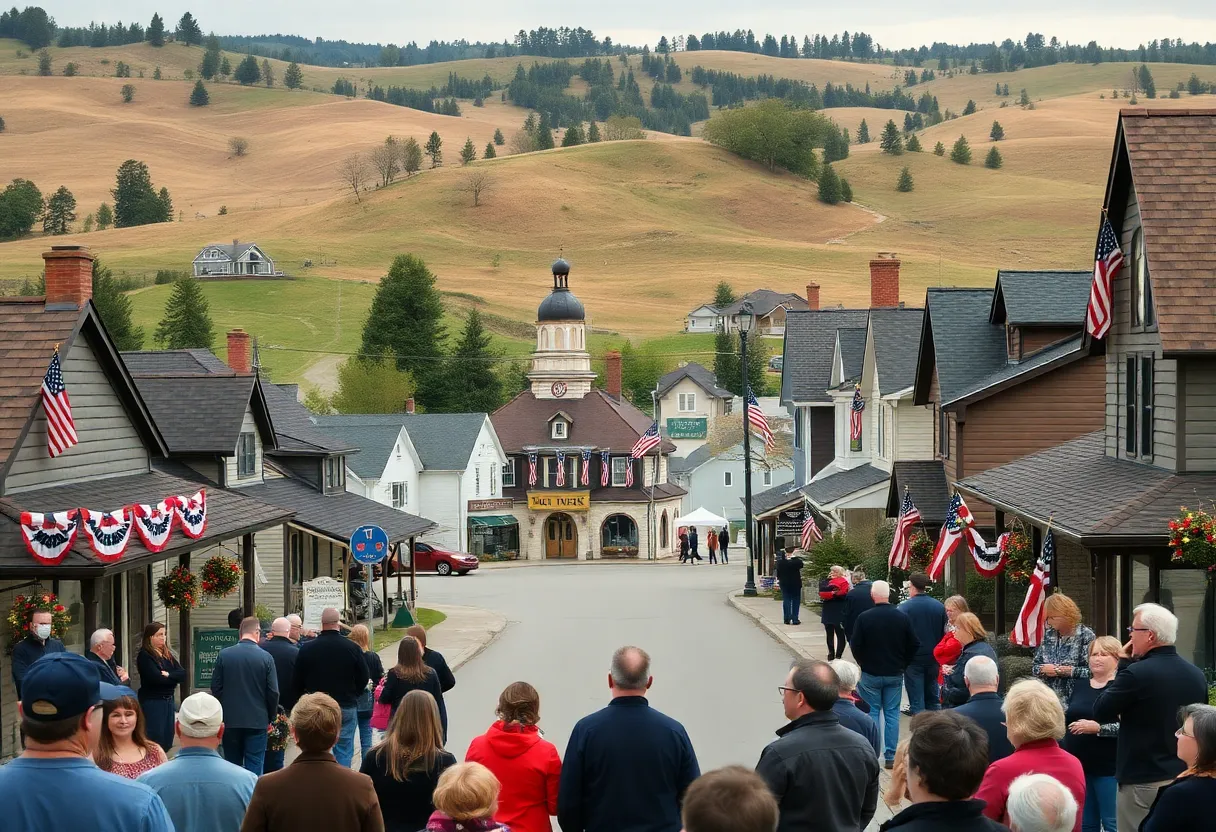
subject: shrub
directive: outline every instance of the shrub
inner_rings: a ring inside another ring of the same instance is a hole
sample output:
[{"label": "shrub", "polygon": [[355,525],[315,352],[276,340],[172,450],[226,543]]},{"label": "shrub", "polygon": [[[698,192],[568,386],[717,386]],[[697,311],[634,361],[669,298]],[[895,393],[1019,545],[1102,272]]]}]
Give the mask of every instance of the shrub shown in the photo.
[{"label": "shrub", "polygon": [[242,157],[247,154],[249,147],[249,142],[247,138],[238,136],[233,136],[228,141],[228,147],[233,156]]},{"label": "shrub", "polygon": [[224,216],[228,214],[228,210],[226,205],[221,205],[218,210],[217,215]]},{"label": "shrub", "polygon": [[77,65],[73,62],[69,62],[64,66],[63,75],[66,77],[74,77],[77,73]]},{"label": "shrub", "polygon": [[124,103],[131,103],[135,94],[135,87],[131,84],[124,84],[121,89],[121,96]]}]

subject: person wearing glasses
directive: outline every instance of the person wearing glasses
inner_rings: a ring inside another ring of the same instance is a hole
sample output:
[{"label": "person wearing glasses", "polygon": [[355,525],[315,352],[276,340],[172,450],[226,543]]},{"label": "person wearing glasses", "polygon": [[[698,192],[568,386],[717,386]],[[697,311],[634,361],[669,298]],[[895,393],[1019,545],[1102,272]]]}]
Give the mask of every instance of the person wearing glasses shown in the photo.
[{"label": "person wearing glasses", "polygon": [[1115,774],[1118,785],[1116,805],[1117,822],[1119,831],[1138,830],[1160,788],[1172,782],[1186,767],[1178,757],[1175,736],[1178,710],[1187,705],[1207,702],[1207,683],[1203,672],[1178,654],[1175,644],[1178,622],[1173,613],[1161,606],[1149,603],[1135,607],[1128,641],[1123,647],[1117,674],[1096,699],[1093,706],[1093,719],[1101,724],[1120,722]]},{"label": "person wearing glasses", "polygon": [[1154,803],[1140,828],[1140,832],[1171,832],[1175,830],[1194,830],[1209,827],[1216,812],[1216,707],[1194,703],[1183,708],[1180,714],[1183,724],[1177,732],[1177,757],[1186,765],[1186,769],[1176,780],[1160,789]]}]

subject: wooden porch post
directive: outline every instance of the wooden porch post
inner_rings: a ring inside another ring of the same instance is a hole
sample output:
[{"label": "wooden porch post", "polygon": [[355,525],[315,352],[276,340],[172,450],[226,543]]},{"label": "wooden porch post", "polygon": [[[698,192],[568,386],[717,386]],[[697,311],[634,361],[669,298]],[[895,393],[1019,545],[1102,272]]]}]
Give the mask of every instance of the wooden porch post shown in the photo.
[{"label": "wooden porch post", "polygon": [[[399,543],[391,547],[386,560],[382,562],[381,573],[381,579],[382,583],[381,594],[383,617],[382,627],[386,631],[389,627],[389,614],[388,581],[387,569],[393,558],[400,547]],[[372,569],[368,568],[369,586],[369,596]]]},{"label": "wooden porch post", "polygon": [[[995,628],[998,634],[1004,634],[1006,630],[1006,593],[1007,587],[1005,569],[995,579]],[[1005,529],[1005,513],[998,508],[995,512],[995,529],[998,540]]]},{"label": "wooden porch post", "polygon": [[92,633],[98,628],[98,599],[97,584],[98,580],[106,580],[106,578],[89,578],[81,580],[81,590],[85,649],[87,650]]},{"label": "wooden porch post", "polygon": [[294,566],[294,556],[291,550],[291,533],[288,524],[283,524],[283,558],[284,562],[283,577],[283,616],[287,615],[291,610],[292,570]]},{"label": "wooden porch post", "polygon": [[410,605],[411,609],[416,609],[416,579],[415,556],[414,546],[415,542],[412,536],[410,542],[409,561],[410,559]]},{"label": "wooden porch post", "polygon": [[[192,691],[192,640],[191,613],[189,607],[183,607],[179,612],[179,632],[180,654],[179,659],[185,672],[185,679],[181,686],[181,691],[180,695],[182,699],[190,695]],[[179,564],[186,567],[190,566],[191,554],[187,552],[179,556]]]},{"label": "wooden porch post", "polygon": [[255,579],[254,535],[251,533],[243,535],[241,547],[242,551],[242,568],[244,572],[242,610],[244,618],[252,615],[256,604],[255,595]]}]

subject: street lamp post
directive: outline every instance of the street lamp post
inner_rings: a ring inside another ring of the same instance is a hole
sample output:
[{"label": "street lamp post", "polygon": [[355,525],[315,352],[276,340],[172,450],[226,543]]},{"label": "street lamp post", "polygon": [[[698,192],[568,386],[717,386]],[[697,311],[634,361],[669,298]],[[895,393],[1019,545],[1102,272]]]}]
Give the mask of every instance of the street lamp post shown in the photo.
[{"label": "street lamp post", "polygon": [[750,433],[749,426],[749,394],[750,388],[748,374],[747,340],[754,321],[752,308],[750,302],[745,302],[741,308],[738,323],[741,341],[741,368],[743,410],[742,417],[745,471],[744,472],[745,496],[745,532],[748,555],[744,596],[757,596],[755,581],[755,553],[753,543],[753,530]]}]

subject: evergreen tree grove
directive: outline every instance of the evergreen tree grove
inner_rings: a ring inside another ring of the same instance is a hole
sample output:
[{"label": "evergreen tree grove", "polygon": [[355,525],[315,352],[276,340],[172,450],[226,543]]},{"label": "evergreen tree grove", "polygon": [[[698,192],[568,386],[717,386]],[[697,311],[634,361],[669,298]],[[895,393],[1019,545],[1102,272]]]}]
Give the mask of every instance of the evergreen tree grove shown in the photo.
[{"label": "evergreen tree grove", "polygon": [[116,227],[129,227],[171,220],[171,203],[168,199],[168,192],[163,187],[159,196],[153,186],[147,164],[135,160],[127,160],[117,169],[116,186],[110,193],[114,198],[114,218]]},{"label": "evergreen tree grove", "polygon": [[883,152],[893,155],[900,155],[903,151],[903,141],[898,127],[893,120],[889,120],[884,127],[880,140],[880,146]]},{"label": "evergreen tree grove", "polygon": [[448,362],[446,385],[450,395],[445,405],[450,412],[479,412],[490,413],[504,402],[502,382],[494,367],[496,355],[491,348],[491,336],[484,330],[479,311],[475,308],[470,310],[458,342]]},{"label": "evergreen tree grove", "polygon": [[536,127],[536,142],[538,150],[553,149],[555,146],[552,127],[548,115],[543,112]]},{"label": "evergreen tree grove", "polygon": [[242,85],[246,86],[258,83],[261,79],[261,70],[255,55],[249,54],[238,64],[233,77]]},{"label": "evergreen tree grove", "polygon": [[175,282],[165,308],[165,313],[154,334],[154,340],[158,348],[171,350],[196,348],[210,349],[214,340],[214,329],[209,313],[209,304],[202,292],[201,285],[194,277],[182,277]]},{"label": "evergreen tree grove", "polygon": [[124,292],[120,291],[109,269],[103,266],[100,261],[94,260],[92,267],[92,300],[116,348],[120,351],[130,351],[142,349],[144,332],[132,323],[132,301]]},{"label": "evergreen tree grove", "polygon": [[580,125],[572,125],[565,131],[562,142],[562,147],[576,146],[585,143],[585,137]]}]

